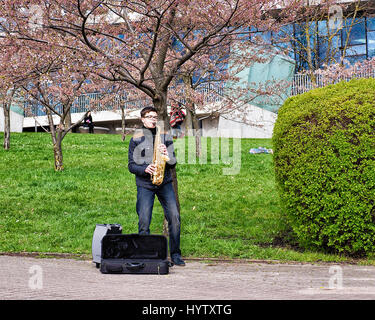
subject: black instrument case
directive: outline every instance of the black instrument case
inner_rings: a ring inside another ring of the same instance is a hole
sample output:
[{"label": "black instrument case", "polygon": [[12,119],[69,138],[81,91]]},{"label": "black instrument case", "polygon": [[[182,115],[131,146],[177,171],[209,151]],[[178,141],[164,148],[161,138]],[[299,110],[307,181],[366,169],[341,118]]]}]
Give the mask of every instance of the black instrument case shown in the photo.
[{"label": "black instrument case", "polygon": [[100,272],[105,273],[134,274],[168,274],[171,264],[168,260],[168,242],[166,237],[162,235],[150,235],[128,234],[107,234],[102,239]]}]

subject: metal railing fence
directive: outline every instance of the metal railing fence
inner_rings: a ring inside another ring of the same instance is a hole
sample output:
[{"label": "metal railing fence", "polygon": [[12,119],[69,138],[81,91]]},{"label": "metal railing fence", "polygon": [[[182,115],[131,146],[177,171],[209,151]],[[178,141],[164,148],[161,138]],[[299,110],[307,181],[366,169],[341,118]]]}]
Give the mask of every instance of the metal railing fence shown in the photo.
[{"label": "metal railing fence", "polygon": [[325,76],[321,74],[315,74],[315,83],[311,82],[311,77],[307,74],[295,74],[292,82],[291,93],[290,95],[293,96],[303,93],[315,88],[320,88],[328,85],[337,83],[343,81],[349,81],[355,78],[375,78],[375,70],[369,68],[353,72],[350,76],[340,76],[332,78]]},{"label": "metal railing fence", "polygon": [[[151,104],[149,99],[132,100],[128,100],[123,96],[117,96],[109,102],[102,103],[101,100],[104,94],[98,93],[91,93],[79,96],[73,104],[71,111],[73,113],[85,112],[89,109],[90,101],[95,104],[95,111],[101,111],[118,110],[122,107],[128,110],[131,109],[139,109]],[[368,69],[352,73],[350,76],[337,77],[333,79],[326,77],[321,74],[315,74],[315,84],[313,82],[308,74],[295,74],[291,83],[291,87],[290,96],[301,94],[315,88],[318,88],[342,81],[348,81],[354,78],[375,78],[375,69]],[[215,82],[213,83],[206,83],[201,85],[195,90],[203,96],[202,102],[206,104],[222,101],[224,96],[225,82]],[[25,106],[33,116],[41,116],[46,114],[43,107],[37,103],[33,102],[25,102]],[[181,103],[185,102],[183,92],[181,95]],[[61,107],[56,111],[61,112]]]}]

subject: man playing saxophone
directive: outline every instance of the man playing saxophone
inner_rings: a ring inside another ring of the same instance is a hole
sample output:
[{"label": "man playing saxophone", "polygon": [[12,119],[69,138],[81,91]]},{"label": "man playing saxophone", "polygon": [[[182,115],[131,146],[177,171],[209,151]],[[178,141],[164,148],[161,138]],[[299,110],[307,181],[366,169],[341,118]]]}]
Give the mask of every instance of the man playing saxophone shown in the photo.
[{"label": "man playing saxophone", "polygon": [[171,136],[164,133],[157,125],[158,119],[157,110],[152,107],[147,107],[141,110],[141,120],[144,126],[135,132],[129,143],[128,162],[128,168],[131,173],[135,174],[137,190],[137,195],[136,210],[139,218],[138,229],[139,234],[150,234],[150,225],[152,217],[152,211],[156,194],[163,208],[166,219],[168,223],[169,239],[169,247],[172,262],[176,265],[184,266],[185,264],[181,257],[180,242],[180,217],[173,187],[170,169],[175,167],[176,163],[176,158],[174,153],[173,142]]}]

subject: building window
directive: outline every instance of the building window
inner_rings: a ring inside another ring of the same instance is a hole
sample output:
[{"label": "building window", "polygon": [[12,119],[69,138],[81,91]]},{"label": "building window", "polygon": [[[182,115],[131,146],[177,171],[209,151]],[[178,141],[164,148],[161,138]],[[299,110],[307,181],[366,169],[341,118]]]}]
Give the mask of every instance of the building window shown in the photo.
[{"label": "building window", "polygon": [[365,19],[354,19],[348,18],[344,23],[344,25],[342,31],[343,40],[343,44],[348,44],[348,46],[366,44],[366,36],[365,23]]},{"label": "building window", "polygon": [[368,17],[366,18],[367,26],[367,30],[370,31],[375,31],[375,17]]},{"label": "building window", "polygon": [[367,37],[368,57],[370,58],[375,57],[375,31],[370,31],[367,33]]},{"label": "building window", "polygon": [[[323,20],[316,23],[311,21],[307,29],[305,25],[296,23],[285,26],[278,32],[261,32],[253,28],[251,30],[253,36],[262,38],[265,44],[271,44],[296,61],[296,73],[313,67],[314,69],[320,68],[325,64],[339,63],[342,56],[351,63],[368,59],[375,57],[375,17],[362,17],[357,19],[349,18],[344,21],[342,30],[329,30],[327,21]],[[307,54],[306,47],[308,47],[306,33],[309,33],[312,62],[310,66],[307,62]]]}]

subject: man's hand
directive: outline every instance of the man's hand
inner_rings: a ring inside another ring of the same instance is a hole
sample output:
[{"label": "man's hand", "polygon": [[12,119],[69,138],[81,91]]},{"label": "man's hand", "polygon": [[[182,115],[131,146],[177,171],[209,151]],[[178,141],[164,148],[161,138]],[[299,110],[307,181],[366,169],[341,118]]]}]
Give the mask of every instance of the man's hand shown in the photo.
[{"label": "man's hand", "polygon": [[[152,175],[156,170],[156,166],[154,164],[149,164],[145,170],[145,172],[150,174]],[[167,148],[165,144],[161,144],[158,146],[158,150],[163,154],[168,156],[168,153]]]},{"label": "man's hand", "polygon": [[158,147],[159,150],[162,154],[167,155],[168,155],[168,153],[167,148],[165,144],[160,144]]},{"label": "man's hand", "polygon": [[145,172],[151,174],[151,175],[155,172],[156,168],[157,167],[153,164],[150,164],[145,170]]}]

